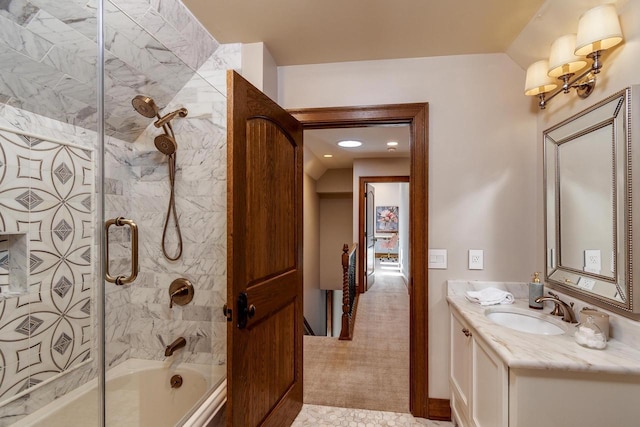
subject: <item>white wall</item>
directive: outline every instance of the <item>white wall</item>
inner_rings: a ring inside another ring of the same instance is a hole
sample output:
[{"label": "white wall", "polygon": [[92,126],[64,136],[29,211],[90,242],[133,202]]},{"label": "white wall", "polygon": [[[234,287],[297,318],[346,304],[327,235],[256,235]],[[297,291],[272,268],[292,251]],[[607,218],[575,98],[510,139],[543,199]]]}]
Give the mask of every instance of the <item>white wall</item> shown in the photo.
[{"label": "white wall", "polygon": [[341,197],[336,197],[320,194],[320,234],[319,238],[320,256],[320,289],[327,289],[342,290],[343,279],[342,264],[342,250],[345,243],[351,246],[352,226],[352,199],[349,194]]},{"label": "white wall", "polygon": [[359,192],[359,183],[360,177],[383,176],[409,176],[410,172],[410,159],[406,158],[399,158],[383,159],[378,158],[374,159],[355,159],[353,166],[353,192],[354,196],[353,201],[353,241],[358,243],[359,200],[358,202]]},{"label": "white wall", "polygon": [[319,250],[320,232],[320,203],[316,188],[316,181],[305,173],[303,177],[304,184],[303,191],[303,253],[304,315],[316,334],[323,335],[326,330],[326,310],[324,292],[320,290],[320,254]]},{"label": "white wall", "polygon": [[[445,280],[451,279],[506,280],[526,281],[535,268],[536,216],[536,167],[536,117],[527,99],[523,97],[524,72],[506,54],[490,54],[279,67],[279,104],[286,108],[368,105],[419,102],[429,102],[429,246],[449,249],[449,270],[430,270],[429,278],[429,395],[435,398],[449,398],[448,372],[449,322]],[[485,249],[485,270],[467,270],[467,250],[471,249]],[[373,168],[362,175],[377,171]]]},{"label": "white wall", "polygon": [[277,66],[274,59],[266,46],[262,41],[256,43],[242,44],[242,54],[241,73],[243,77],[273,100],[276,100],[278,92],[277,85]]},{"label": "white wall", "polygon": [[353,177],[353,169],[343,168],[345,169],[328,169],[318,180],[317,191],[320,193],[353,193],[353,187],[352,183]]},{"label": "white wall", "polygon": [[400,268],[405,280],[408,280],[410,263],[409,248],[409,212],[410,208],[409,199],[409,183],[400,183],[400,206],[404,208],[399,213],[399,235],[403,237],[399,241],[400,259],[401,264]]}]

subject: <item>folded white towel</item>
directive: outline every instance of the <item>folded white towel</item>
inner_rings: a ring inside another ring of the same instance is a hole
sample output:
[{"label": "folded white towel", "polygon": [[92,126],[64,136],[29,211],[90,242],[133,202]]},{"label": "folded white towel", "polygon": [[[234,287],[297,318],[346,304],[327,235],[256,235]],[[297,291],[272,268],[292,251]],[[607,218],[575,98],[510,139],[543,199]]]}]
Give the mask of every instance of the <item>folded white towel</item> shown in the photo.
[{"label": "folded white towel", "polygon": [[483,305],[512,304],[515,302],[514,295],[509,292],[498,289],[496,288],[491,287],[476,291],[466,291],[466,297],[469,301]]}]

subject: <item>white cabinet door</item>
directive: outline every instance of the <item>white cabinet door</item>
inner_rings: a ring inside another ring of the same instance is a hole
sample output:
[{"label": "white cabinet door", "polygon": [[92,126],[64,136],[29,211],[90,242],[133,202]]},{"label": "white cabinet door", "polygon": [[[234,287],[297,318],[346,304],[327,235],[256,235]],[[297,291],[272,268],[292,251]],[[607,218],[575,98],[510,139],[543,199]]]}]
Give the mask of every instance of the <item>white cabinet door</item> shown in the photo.
[{"label": "white cabinet door", "polygon": [[465,427],[468,425],[471,384],[471,334],[467,326],[451,312],[451,338],[450,361],[450,384],[452,391],[452,397],[451,404],[453,415],[461,427]]},{"label": "white cabinet door", "polygon": [[472,381],[471,418],[472,424],[476,427],[508,427],[508,370],[506,365],[475,336],[472,343]]}]

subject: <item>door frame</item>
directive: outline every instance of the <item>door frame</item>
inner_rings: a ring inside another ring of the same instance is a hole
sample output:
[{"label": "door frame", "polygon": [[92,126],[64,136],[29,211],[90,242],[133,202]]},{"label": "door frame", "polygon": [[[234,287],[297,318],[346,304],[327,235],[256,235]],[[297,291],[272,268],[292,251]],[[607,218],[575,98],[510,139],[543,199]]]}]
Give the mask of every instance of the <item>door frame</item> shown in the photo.
[{"label": "door frame", "polygon": [[[365,223],[366,209],[366,202],[365,198],[366,190],[366,185],[372,183],[393,183],[406,182],[410,183],[410,176],[359,176],[358,191],[358,247],[362,249],[358,253],[358,293],[365,293],[368,289],[368,281],[366,290],[364,287],[366,270],[367,269],[365,255],[365,246],[366,244],[363,229],[363,224]],[[411,247],[409,249],[411,253]]]},{"label": "door frame", "polygon": [[429,399],[428,386],[428,267],[425,261],[428,250],[428,103],[413,103],[352,107],[340,107],[293,109],[288,110],[303,126],[303,130],[360,127],[369,125],[392,124],[407,124],[410,128],[410,189],[409,193],[410,207],[409,219],[410,249],[409,291],[410,301],[410,412],[417,417],[445,420],[451,420],[451,413],[448,399]]}]

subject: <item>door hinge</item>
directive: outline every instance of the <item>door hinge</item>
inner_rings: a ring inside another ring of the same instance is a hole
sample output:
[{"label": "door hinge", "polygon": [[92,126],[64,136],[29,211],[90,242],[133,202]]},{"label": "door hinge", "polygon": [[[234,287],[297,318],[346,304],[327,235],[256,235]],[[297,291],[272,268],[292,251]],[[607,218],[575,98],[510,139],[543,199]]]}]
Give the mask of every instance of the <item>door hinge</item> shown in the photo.
[{"label": "door hinge", "polygon": [[233,318],[232,315],[232,309],[227,308],[227,304],[224,304],[223,309],[223,313],[226,318],[228,322],[231,322]]}]

